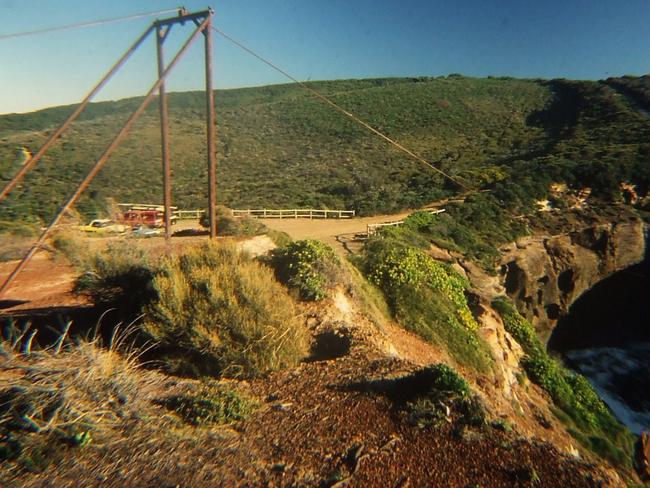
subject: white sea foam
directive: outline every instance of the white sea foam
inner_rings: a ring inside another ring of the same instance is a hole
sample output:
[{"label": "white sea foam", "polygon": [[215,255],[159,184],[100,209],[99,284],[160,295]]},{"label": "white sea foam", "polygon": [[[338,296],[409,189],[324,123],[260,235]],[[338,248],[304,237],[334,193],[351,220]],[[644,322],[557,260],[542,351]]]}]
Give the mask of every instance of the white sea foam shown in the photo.
[{"label": "white sea foam", "polygon": [[[601,397],[621,422],[627,425],[630,430],[638,434],[644,431],[650,431],[650,343],[642,343],[623,348],[599,348],[575,350],[567,352],[566,356],[577,370],[588,378]],[[635,398],[635,403],[634,409],[630,404],[630,398]]]}]

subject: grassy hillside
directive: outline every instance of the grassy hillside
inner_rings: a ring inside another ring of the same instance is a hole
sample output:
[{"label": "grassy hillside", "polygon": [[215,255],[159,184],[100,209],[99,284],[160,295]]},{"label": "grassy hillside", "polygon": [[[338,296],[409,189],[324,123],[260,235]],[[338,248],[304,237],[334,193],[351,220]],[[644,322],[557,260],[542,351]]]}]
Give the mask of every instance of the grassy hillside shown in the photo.
[{"label": "grassy hillside", "polygon": [[626,76],[618,78],[607,78],[606,83],[613,87],[632,99],[633,101],[646,110],[650,110],[650,75],[645,75],[640,77]]},{"label": "grassy hillside", "polygon": [[[647,187],[650,123],[629,101],[604,83],[502,79],[478,79],[453,76],[437,78],[353,80],[310,83],[313,87],[475,189],[492,188],[495,200],[480,205],[498,205],[519,212],[528,207],[531,199],[543,195],[551,181],[563,180],[576,185],[592,185],[603,197],[615,197],[618,180],[635,179]],[[216,92],[218,149],[218,199],[230,207],[320,207],[353,208],[363,213],[387,212],[419,205],[458,191],[434,172],[392,148],[293,84]],[[48,219],[105,148],[140,98],[94,104],[30,175],[23,186],[0,206],[0,219],[15,218]],[[104,208],[106,196],[121,201],[160,202],[158,106],[153,104],[77,206],[89,217]],[[204,98],[198,91],[170,95],[170,120],[175,204],[184,207],[204,207],[207,198],[205,161]],[[73,107],[58,107],[28,114],[0,116],[0,180],[7,181],[22,161],[21,146],[35,151]]]}]

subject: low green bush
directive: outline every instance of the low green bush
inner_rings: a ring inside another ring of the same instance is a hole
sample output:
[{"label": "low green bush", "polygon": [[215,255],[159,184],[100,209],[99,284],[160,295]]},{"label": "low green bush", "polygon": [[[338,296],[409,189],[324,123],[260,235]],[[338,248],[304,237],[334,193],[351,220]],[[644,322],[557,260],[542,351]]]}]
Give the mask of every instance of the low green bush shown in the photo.
[{"label": "low green bush", "polygon": [[344,271],[350,280],[349,293],[365,316],[379,329],[383,330],[387,322],[392,318],[390,309],[383,293],[377,286],[366,279],[358,267],[354,264],[355,259],[342,261]]},{"label": "low green bush", "polygon": [[178,414],[184,422],[197,426],[216,424],[225,424],[243,420],[254,411],[258,403],[248,396],[227,388],[217,383],[204,383],[196,391],[189,394],[177,395],[166,398],[161,401],[164,406]]},{"label": "low green bush", "polygon": [[406,405],[410,420],[420,427],[441,425],[445,421],[457,421],[463,424],[480,426],[485,424],[485,413],[482,403],[472,392],[467,382],[457,372],[447,365],[440,363],[422,369],[416,372],[410,380],[422,388]]},{"label": "low green bush", "polygon": [[468,283],[447,265],[436,261],[423,251],[403,244],[392,239],[380,238],[369,241],[364,248],[364,255],[360,264],[368,279],[383,291],[395,319],[407,329],[416,333],[428,341],[442,346],[458,361],[482,372],[486,372],[490,370],[491,358],[487,346],[480,340],[476,333],[478,325],[471,313],[464,293]]},{"label": "low green bush", "polygon": [[381,235],[392,238],[407,244],[425,249],[432,243],[447,250],[460,253],[479,264],[487,271],[492,273],[500,255],[497,249],[498,245],[512,240],[525,233],[523,225],[517,221],[504,209],[504,205],[492,196],[484,194],[470,195],[461,203],[447,205],[444,213],[436,214],[426,211],[417,211],[407,217],[402,226],[382,230]]},{"label": "low green bush", "polygon": [[[269,231],[267,227],[257,218],[247,216],[239,217],[234,217],[231,209],[223,206],[217,206],[216,212],[217,224],[217,234],[221,236],[239,236],[250,237],[263,234]],[[209,228],[209,214],[207,210],[200,217],[200,223],[204,228]]]},{"label": "low green bush", "polygon": [[277,247],[283,247],[287,245],[292,242],[292,238],[286,232],[274,230],[275,229],[269,229],[266,233],[267,235],[273,242]]},{"label": "low green bush", "polygon": [[471,330],[476,330],[478,326],[468,307],[464,292],[468,285],[468,282],[446,265],[436,261],[424,252],[413,248],[405,247],[392,247],[382,254],[381,259],[373,262],[368,270],[369,278],[388,293],[389,298],[394,298],[399,291],[405,288],[417,290],[427,286],[447,297],[457,309],[459,318],[463,326]]},{"label": "low green bush", "polygon": [[586,378],[567,369],[550,357],[537,337],[531,324],[517,312],[513,305],[504,299],[498,299],[493,302],[493,306],[501,315],[506,329],[522,347],[526,355],[521,359],[521,364],[531,380],[545,390],[551,397],[555,405],[560,409],[555,415],[569,427],[569,431],[580,443],[616,465],[623,466],[631,466],[634,449],[634,436],[613,415],[598,395]]},{"label": "low green bush", "polygon": [[342,278],[341,265],[339,259],[331,248],[322,242],[314,240],[298,240],[290,243],[271,252],[270,262],[275,269],[279,280],[297,291],[302,300],[320,300],[326,297],[328,289],[340,282]]},{"label": "low green bush", "polygon": [[419,372],[422,377],[426,378],[426,382],[429,384],[429,388],[434,391],[461,397],[465,397],[469,395],[471,391],[469,385],[463,377],[457,373],[454,369],[443,363],[439,363],[425,368]]},{"label": "low green bush", "polygon": [[0,220],[0,234],[10,234],[17,237],[35,237],[39,233],[38,228],[35,224],[19,221]]},{"label": "low green bush", "polygon": [[133,320],[142,317],[138,324],[141,341],[154,341],[156,355],[171,372],[195,375],[209,374],[242,377],[251,377],[296,364],[307,352],[307,332],[295,314],[293,302],[285,289],[274,277],[273,270],[241,253],[233,245],[209,243],[152,263],[142,250],[123,244],[112,246],[88,259],[87,270],[77,279],[75,290],[88,296],[101,309],[116,308],[122,320]]},{"label": "low green bush", "polygon": [[22,222],[12,221],[4,221],[0,220],[0,262],[3,262],[22,259],[27,253],[33,245],[35,238],[38,233],[38,228],[36,225]]},{"label": "low green bush", "polygon": [[497,299],[492,302],[492,306],[501,315],[505,328],[522,347],[527,354],[535,356],[545,354],[544,349],[533,328],[528,321],[515,310],[511,303],[501,299]]},{"label": "low green bush", "polygon": [[75,293],[88,296],[97,307],[103,309],[116,308],[126,320],[131,320],[140,314],[143,305],[149,302],[155,294],[151,284],[156,269],[155,265],[143,250],[124,242],[111,244],[104,250],[88,256],[84,261],[84,271],[76,280],[74,289]]},{"label": "low green bush", "polygon": [[153,299],[144,307],[145,317],[142,329],[149,338],[172,351],[181,351],[182,366],[195,368],[200,372],[237,377],[252,377],[296,364],[307,353],[307,334],[304,325],[296,315],[292,301],[287,292],[275,279],[272,270],[238,251],[234,246],[209,243],[163,261],[152,280]]}]

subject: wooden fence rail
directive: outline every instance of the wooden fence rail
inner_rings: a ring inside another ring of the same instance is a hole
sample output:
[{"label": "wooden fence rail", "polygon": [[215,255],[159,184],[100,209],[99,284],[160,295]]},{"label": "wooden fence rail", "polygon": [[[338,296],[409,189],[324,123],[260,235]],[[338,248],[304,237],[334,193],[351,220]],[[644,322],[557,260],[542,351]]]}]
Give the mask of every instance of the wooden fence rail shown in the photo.
[{"label": "wooden fence rail", "polygon": [[199,219],[207,210],[198,209],[196,210],[181,210],[173,211],[171,214],[179,220]]},{"label": "wooden fence rail", "polygon": [[339,219],[345,219],[355,217],[355,210],[333,210],[311,209],[247,209],[245,210],[232,210],[233,216],[237,217],[244,216],[250,216],[260,218],[291,218],[296,219],[300,218],[319,219],[326,219],[330,218]]}]

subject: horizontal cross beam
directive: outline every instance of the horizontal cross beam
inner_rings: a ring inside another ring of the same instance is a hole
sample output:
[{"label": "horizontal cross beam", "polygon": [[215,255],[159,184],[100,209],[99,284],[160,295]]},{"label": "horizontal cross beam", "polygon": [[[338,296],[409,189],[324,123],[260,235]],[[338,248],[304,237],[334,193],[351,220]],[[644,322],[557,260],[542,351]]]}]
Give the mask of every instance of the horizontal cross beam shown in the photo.
[{"label": "horizontal cross beam", "polygon": [[207,10],[190,14],[183,11],[179,9],[179,14],[177,17],[173,17],[166,19],[158,20],[153,23],[154,26],[159,27],[170,26],[178,23],[183,24],[188,21],[197,22],[201,22],[212,14],[212,10]]}]

